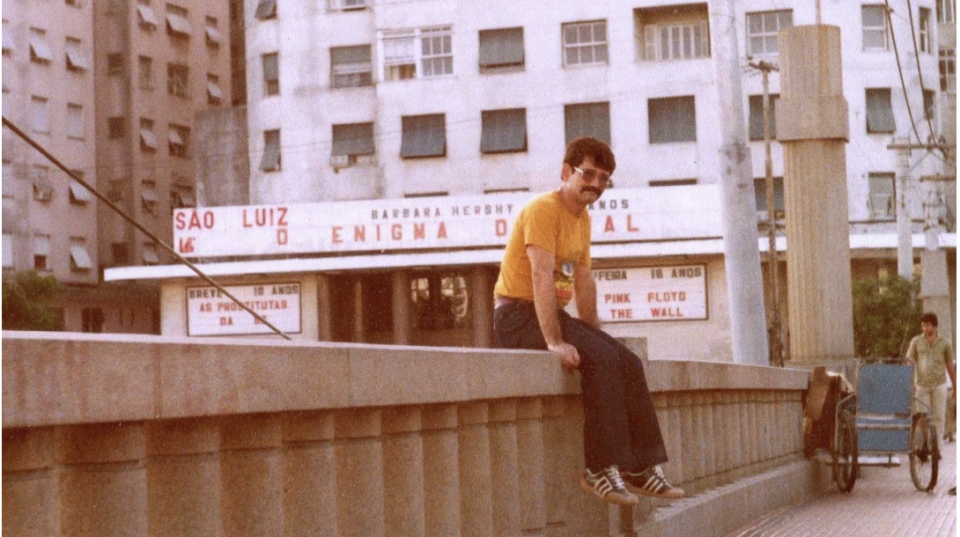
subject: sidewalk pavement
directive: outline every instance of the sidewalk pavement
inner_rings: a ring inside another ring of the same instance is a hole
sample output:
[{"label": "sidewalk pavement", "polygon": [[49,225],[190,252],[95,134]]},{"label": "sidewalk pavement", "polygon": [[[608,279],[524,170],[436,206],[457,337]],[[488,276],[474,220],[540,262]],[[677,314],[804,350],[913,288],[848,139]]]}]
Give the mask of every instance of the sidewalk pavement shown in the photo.
[{"label": "sidewalk pavement", "polygon": [[851,494],[842,494],[834,487],[801,503],[774,511],[727,536],[732,537],[823,537],[831,536],[856,537],[923,537],[955,536],[957,532],[956,517],[957,499],[946,492],[956,484],[956,443],[942,443],[941,448],[943,458],[940,462],[937,484],[932,494],[917,491],[910,477],[908,455],[900,454],[901,466],[896,468],[864,467]]}]

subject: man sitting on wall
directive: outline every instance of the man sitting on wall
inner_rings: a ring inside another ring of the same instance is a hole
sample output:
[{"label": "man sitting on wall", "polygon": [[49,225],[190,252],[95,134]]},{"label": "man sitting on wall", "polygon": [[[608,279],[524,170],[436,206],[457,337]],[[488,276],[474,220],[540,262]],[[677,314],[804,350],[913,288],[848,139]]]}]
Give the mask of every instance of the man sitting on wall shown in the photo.
[{"label": "man sitting on wall", "polygon": [[[525,206],[517,218],[507,245],[495,291],[494,330],[502,347],[552,350],[565,368],[580,370],[584,415],[584,444],[586,469],[580,483],[584,489],[613,504],[632,505],[639,503],[634,493],[665,498],[681,498],[684,492],[668,483],[660,467],[668,458],[640,358],[599,327],[596,299],[596,286],[590,267],[591,220],[586,207],[597,201],[611,183],[610,178],[617,164],[609,145],[595,138],[581,137],[569,142],[560,173],[562,182],[557,190],[540,195]],[[562,309],[575,297],[580,319],[574,318]]]}]

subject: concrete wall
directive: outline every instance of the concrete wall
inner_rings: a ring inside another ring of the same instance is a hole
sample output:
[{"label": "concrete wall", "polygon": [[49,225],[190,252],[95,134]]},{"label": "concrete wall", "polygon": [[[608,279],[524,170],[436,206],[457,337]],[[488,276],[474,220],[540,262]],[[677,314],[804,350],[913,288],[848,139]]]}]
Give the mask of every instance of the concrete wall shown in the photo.
[{"label": "concrete wall", "polygon": [[[575,483],[582,466],[582,414],[575,375],[565,373],[549,353],[234,340],[217,341],[125,336],[73,336],[20,332],[3,332],[3,530],[12,535],[345,535],[634,535],[723,535],[769,509],[799,500],[817,486],[810,463],[800,461],[802,396],[808,384],[806,371],[692,362],[648,362],[647,374],[671,460],[664,468],[671,479],[697,495],[660,511],[648,500],[635,509],[612,508],[579,490]],[[762,493],[751,485],[766,480]]]}]

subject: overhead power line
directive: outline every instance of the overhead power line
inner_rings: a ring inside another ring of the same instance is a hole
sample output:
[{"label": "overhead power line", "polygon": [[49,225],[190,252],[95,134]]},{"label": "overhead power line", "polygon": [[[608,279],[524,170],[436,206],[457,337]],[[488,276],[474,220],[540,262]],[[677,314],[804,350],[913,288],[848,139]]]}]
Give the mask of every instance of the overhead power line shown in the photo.
[{"label": "overhead power line", "polygon": [[201,278],[214,287],[225,296],[252,315],[260,322],[271,329],[286,340],[292,339],[233,295],[222,286],[204,273],[193,263],[184,258],[171,247],[147,229],[87,182],[69,169],[48,151],[12,123],[6,117],[2,117],[2,124],[44,156],[48,160],[75,181],[89,191],[102,202],[136,228],[173,255],[179,262],[187,266]]}]

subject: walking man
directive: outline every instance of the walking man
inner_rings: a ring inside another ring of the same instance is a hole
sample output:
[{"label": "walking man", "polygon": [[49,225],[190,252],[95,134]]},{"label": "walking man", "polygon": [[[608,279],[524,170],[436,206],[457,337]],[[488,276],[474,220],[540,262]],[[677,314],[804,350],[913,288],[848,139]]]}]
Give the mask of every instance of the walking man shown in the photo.
[{"label": "walking man", "polygon": [[[617,163],[609,145],[595,138],[581,137],[569,142],[560,172],[561,184],[557,190],[540,195],[525,206],[517,218],[508,241],[495,290],[494,330],[502,348],[545,349],[556,353],[563,368],[580,371],[584,415],[584,446],[586,467],[580,486],[608,502],[624,505],[639,503],[634,493],[665,498],[681,498],[684,492],[668,483],[660,467],[668,458],[640,359],[625,346],[599,328],[596,299],[596,286],[590,267],[591,220],[586,207],[598,200],[609,185]],[[580,318],[574,318],[562,309],[574,298]]]},{"label": "walking man", "polygon": [[[923,333],[913,338],[905,357],[916,364],[915,388],[917,404],[914,412],[929,412],[929,422],[934,425],[938,433],[944,432],[948,387],[946,374],[949,374],[952,385],[956,386],[956,375],[952,348],[949,342],[938,335],[938,317],[933,313],[927,312],[922,315],[920,320]],[[951,405],[956,403],[956,389],[950,397]]]}]

